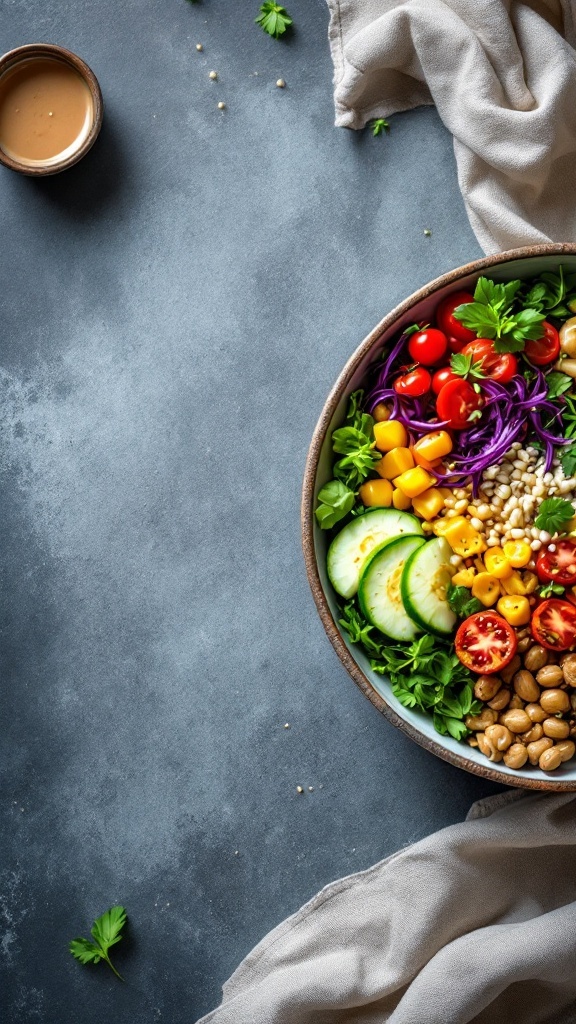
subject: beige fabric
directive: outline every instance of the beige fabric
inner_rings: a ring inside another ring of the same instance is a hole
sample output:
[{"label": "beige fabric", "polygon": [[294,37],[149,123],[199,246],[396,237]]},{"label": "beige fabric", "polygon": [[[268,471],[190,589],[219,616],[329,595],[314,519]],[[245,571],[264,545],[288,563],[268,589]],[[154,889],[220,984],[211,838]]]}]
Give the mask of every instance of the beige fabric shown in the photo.
[{"label": "beige fabric", "polygon": [[335,68],[336,125],[361,129],[369,119],[434,102],[445,125],[453,135],[459,182],[473,230],[486,253],[537,242],[576,240],[576,0],[327,0],[331,13],[330,40]]},{"label": "beige fabric", "polygon": [[523,796],[517,791],[476,803],[467,821],[442,830],[368,870],[330,884],[297,913],[269,934],[248,956],[224,988],[223,1006],[203,1019],[204,1024],[465,1024],[575,1024],[576,1012],[576,803],[571,795]]}]

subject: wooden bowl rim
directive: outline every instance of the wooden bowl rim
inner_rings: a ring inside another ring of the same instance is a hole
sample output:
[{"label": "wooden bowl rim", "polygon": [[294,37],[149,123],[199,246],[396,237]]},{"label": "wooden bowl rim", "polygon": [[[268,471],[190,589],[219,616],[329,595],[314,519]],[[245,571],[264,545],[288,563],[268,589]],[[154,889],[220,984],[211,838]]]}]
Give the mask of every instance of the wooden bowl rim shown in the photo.
[{"label": "wooden bowl rim", "polygon": [[92,147],[101,129],[103,118],[103,98],[98,80],[86,62],[75,53],[57,44],[45,43],[32,43],[22,45],[4,53],[0,58],[0,76],[8,67],[34,55],[49,56],[59,59],[73,67],[83,78],[91,93],[93,105],[93,121],[89,132],[81,146],[73,153],[60,162],[42,166],[31,166],[19,163],[0,149],[0,163],[12,170],[25,175],[35,177],[54,175],[71,167],[78,163]]},{"label": "wooden bowl rim", "polygon": [[545,255],[561,257],[565,255],[576,256],[576,244],[564,243],[547,243],[510,250],[478,259],[440,276],[414,293],[388,313],[362,342],[346,363],[330,392],[315,428],[307,456],[304,476],[301,507],[302,544],[306,570],[313,597],[326,633],[340,660],[362,692],[387,719],[423,748],[455,766],[491,781],[515,787],[541,791],[576,792],[576,779],[566,780],[550,778],[540,780],[527,777],[505,775],[496,768],[482,765],[444,747],[438,742],[426,736],[399,715],[374,688],[347,648],[331,613],[321,582],[314,550],[314,489],[319,456],[334,413],[355,371],[372,348],[376,347],[382,336],[401,317],[415,305],[446,286],[455,285],[463,278],[512,261]]}]

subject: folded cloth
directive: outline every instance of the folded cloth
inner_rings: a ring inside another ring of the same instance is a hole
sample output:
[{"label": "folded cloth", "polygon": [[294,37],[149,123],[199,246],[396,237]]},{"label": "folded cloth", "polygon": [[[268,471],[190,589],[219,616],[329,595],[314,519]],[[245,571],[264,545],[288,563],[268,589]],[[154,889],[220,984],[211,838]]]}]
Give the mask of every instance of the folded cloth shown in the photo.
[{"label": "folded cloth", "polygon": [[576,241],[576,2],[570,0],[337,0],[328,0],[331,16],[329,34],[335,70],[336,125],[362,129],[368,120],[432,102],[453,135],[459,182],[472,228],[486,253],[547,241]]},{"label": "folded cloth", "polygon": [[466,822],[450,826],[366,870],[328,885],[304,907],[274,930],[251,952],[224,987],[223,1005],[203,1019],[201,1024],[459,1024],[575,1024],[576,1015],[576,804],[571,794],[524,796],[515,790],[475,803]]}]

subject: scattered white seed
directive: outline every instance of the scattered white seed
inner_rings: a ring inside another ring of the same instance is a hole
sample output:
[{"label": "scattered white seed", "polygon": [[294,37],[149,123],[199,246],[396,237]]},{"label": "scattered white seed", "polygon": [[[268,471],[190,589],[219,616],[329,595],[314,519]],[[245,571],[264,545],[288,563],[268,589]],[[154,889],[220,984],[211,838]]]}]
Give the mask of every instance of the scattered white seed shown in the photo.
[{"label": "scattered white seed", "polygon": [[304,790],[302,786],[300,785],[299,784],[296,788],[297,793],[302,794],[303,794]]},{"label": "scattered white seed", "polygon": [[223,110],[226,108],[226,104],[222,101],[218,102],[217,106],[219,110]]},{"label": "scattered white seed", "polygon": [[286,84],[285,80],[281,78],[279,78],[276,82],[276,86],[281,89],[285,88]]},{"label": "scattered white seed", "polygon": [[209,74],[209,78],[214,81],[218,79],[218,73],[215,71],[210,71]]},{"label": "scattered white seed", "polygon": [[203,51],[203,46],[201,43],[197,43],[196,46],[196,50],[200,52]]}]

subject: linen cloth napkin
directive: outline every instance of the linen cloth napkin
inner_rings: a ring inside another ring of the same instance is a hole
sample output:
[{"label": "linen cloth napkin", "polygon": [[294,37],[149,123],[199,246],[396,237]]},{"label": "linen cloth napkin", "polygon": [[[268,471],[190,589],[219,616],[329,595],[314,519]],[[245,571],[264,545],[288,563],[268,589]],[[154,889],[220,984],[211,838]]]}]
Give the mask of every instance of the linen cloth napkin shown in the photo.
[{"label": "linen cloth napkin", "polygon": [[453,138],[459,181],[470,222],[482,248],[488,253],[528,244],[549,241],[576,241],[576,3],[572,0],[336,0],[328,0],[331,16],[329,35],[335,70],[336,125],[362,129],[368,120],[433,102]]},{"label": "linen cloth napkin", "polygon": [[481,1024],[575,1024],[576,1015],[576,815],[573,795],[524,795],[514,790],[476,803],[465,822],[448,827],[366,870],[328,885],[304,907],[274,930],[251,952],[224,987],[223,1004],[200,1024]]}]

